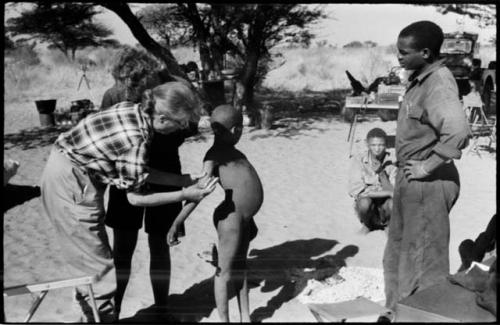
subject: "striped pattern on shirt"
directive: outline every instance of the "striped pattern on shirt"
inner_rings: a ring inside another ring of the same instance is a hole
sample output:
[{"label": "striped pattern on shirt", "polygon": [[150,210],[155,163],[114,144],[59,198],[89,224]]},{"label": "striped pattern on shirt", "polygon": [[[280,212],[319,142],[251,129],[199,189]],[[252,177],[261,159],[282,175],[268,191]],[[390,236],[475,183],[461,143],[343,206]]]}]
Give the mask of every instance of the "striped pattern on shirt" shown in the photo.
[{"label": "striped pattern on shirt", "polygon": [[147,166],[149,145],[152,138],[153,130],[149,117],[140,111],[139,106],[130,102],[121,102],[106,110],[88,116],[67,132],[61,134],[54,144],[78,167],[85,169],[90,175],[102,183],[114,185],[121,189],[138,190],[144,183],[148,175],[148,170]]}]

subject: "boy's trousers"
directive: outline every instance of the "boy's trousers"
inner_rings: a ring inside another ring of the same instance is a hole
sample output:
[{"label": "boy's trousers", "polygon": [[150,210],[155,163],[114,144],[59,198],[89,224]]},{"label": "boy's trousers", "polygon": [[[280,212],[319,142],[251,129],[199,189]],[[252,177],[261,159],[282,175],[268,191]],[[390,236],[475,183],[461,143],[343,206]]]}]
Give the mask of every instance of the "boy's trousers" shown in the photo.
[{"label": "boy's trousers", "polygon": [[418,291],[437,283],[449,274],[449,241],[450,235],[449,212],[458,198],[460,185],[458,172],[453,162],[441,166],[425,179],[408,181],[401,166],[397,174],[393,202],[393,209],[389,225],[388,238],[384,253],[383,261],[386,302],[386,307],[394,310],[398,301]]},{"label": "boy's trousers", "polygon": [[[55,148],[53,148],[48,159],[41,181],[41,195],[43,207],[56,230],[66,268],[60,275],[66,277],[97,276],[97,280],[93,286],[97,304],[104,321],[114,316],[114,295],[116,288],[115,275],[112,254],[104,223],[104,193],[106,186],[91,179],[85,171],[74,166],[66,156]],[[77,288],[76,299],[80,305],[85,316],[91,315],[88,294],[84,288]]]}]

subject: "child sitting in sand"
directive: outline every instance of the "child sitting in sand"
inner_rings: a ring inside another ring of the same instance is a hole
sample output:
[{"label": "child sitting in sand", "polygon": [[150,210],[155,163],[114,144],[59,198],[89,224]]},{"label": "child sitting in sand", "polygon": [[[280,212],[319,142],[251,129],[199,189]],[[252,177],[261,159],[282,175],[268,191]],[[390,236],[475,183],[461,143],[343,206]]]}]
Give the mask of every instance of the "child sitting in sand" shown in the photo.
[{"label": "child sitting in sand", "polygon": [[349,195],[355,199],[355,209],[361,222],[370,230],[383,229],[388,223],[392,208],[393,185],[395,180],[397,169],[389,157],[389,153],[386,150],[386,134],[381,128],[374,128],[368,132],[366,142],[367,142],[368,150],[359,156],[353,158],[351,164],[351,170],[349,184]]},{"label": "child sitting in sand", "polygon": [[[242,153],[234,147],[241,137],[243,118],[241,112],[229,105],[222,105],[215,108],[211,116],[211,125],[214,132],[214,143],[205,155],[204,162],[205,181],[200,180],[200,185],[212,176],[217,176],[221,185],[225,192],[225,198],[214,211],[213,219],[218,235],[218,251],[217,268],[214,283],[214,295],[221,322],[229,322],[228,301],[229,285],[233,284],[237,294],[241,322],[250,322],[246,268],[247,254],[250,241],[256,237],[257,229],[253,217],[261,207],[263,200],[263,191],[261,182],[257,173],[254,168]],[[197,203],[191,202],[186,205],[173,223],[167,235],[167,241],[172,245],[178,244],[177,235],[178,228],[196,206]]]}]

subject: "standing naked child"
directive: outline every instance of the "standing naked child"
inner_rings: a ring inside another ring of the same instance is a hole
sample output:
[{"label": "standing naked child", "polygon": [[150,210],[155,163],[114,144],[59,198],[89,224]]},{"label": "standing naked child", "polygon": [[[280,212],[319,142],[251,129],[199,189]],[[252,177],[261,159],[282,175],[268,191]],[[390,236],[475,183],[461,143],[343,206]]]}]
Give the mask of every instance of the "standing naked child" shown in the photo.
[{"label": "standing naked child", "polygon": [[[212,175],[218,177],[221,185],[225,192],[225,199],[214,211],[213,219],[218,235],[218,263],[214,283],[214,295],[221,322],[229,322],[228,303],[228,289],[231,282],[236,290],[240,313],[240,322],[250,322],[246,268],[247,253],[250,241],[256,237],[257,229],[253,217],[261,207],[263,200],[263,191],[261,182],[257,173],[254,168],[242,153],[234,147],[241,137],[243,115],[231,105],[222,105],[215,108],[211,116],[211,125],[214,132],[214,144],[207,152],[204,159],[204,170],[207,178],[199,183],[206,182]],[[171,246],[177,244],[177,234],[178,228],[194,209],[198,203],[191,202],[185,206],[174,222],[167,235],[167,240]]]}]

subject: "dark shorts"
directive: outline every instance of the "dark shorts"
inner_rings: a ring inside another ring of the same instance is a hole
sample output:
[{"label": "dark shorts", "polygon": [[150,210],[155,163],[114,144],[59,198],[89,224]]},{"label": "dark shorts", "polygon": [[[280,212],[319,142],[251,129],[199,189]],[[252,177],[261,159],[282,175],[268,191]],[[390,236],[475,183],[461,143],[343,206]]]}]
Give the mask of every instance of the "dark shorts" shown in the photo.
[{"label": "dark shorts", "polygon": [[[128,201],[126,191],[120,190],[113,186],[110,186],[108,209],[106,215],[105,224],[113,229],[126,230],[138,230],[142,227],[143,219],[145,224],[145,232],[151,234],[166,235],[176,217],[182,209],[182,202],[178,202],[161,206],[144,208],[131,205]],[[175,191],[180,189],[176,187],[163,186],[157,185],[151,190],[156,191]],[[183,233],[183,228],[180,233]]]}]

